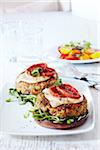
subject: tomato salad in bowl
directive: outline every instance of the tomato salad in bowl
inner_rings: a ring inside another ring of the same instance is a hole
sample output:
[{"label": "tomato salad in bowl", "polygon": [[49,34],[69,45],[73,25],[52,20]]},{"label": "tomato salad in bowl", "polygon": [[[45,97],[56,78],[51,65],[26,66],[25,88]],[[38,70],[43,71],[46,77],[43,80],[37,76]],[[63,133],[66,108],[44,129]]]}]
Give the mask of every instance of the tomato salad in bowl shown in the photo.
[{"label": "tomato salad in bowl", "polygon": [[69,43],[58,47],[58,51],[60,52],[60,57],[61,59],[70,60],[89,60],[96,59],[100,58],[100,50],[97,50],[91,47],[91,43],[89,42],[83,41],[82,43],[78,42],[69,42]]}]

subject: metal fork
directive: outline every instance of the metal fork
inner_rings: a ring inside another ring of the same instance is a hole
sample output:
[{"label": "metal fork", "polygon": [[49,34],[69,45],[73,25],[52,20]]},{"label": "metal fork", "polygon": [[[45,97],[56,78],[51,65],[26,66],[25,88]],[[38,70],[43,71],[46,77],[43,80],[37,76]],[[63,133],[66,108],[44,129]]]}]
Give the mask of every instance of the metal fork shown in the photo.
[{"label": "metal fork", "polygon": [[84,73],[78,70],[73,64],[69,63],[68,62],[68,67],[69,65],[70,69],[73,74],[73,76],[75,79],[82,80],[88,83],[89,87],[96,88],[94,89],[100,90],[100,81],[96,81],[92,79],[88,79],[91,77],[92,78],[96,77],[96,78],[100,77],[100,74],[92,73]]}]

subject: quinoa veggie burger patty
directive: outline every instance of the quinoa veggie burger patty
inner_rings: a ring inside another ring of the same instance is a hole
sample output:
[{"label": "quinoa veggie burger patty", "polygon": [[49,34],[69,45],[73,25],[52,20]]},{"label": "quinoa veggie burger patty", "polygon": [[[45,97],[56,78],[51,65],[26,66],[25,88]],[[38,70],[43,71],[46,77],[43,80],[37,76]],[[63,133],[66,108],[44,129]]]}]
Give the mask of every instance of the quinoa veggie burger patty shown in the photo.
[{"label": "quinoa veggie burger patty", "polygon": [[55,83],[58,78],[58,76],[56,72],[53,68],[50,68],[46,65],[48,64],[42,63],[40,64],[35,64],[30,67],[20,74],[19,75],[16,80],[16,87],[17,91],[22,93],[23,94],[38,94],[45,88],[47,88],[51,86]]},{"label": "quinoa veggie burger patty", "polygon": [[42,90],[44,91],[37,96],[37,100],[36,102],[32,114],[33,112],[33,117],[36,121],[36,122],[42,126],[49,128],[62,129],[67,129],[77,127],[81,125],[86,121],[88,112],[88,105],[85,96],[80,94],[77,89],[68,84],[62,84],[58,86],[53,86],[49,88]]}]

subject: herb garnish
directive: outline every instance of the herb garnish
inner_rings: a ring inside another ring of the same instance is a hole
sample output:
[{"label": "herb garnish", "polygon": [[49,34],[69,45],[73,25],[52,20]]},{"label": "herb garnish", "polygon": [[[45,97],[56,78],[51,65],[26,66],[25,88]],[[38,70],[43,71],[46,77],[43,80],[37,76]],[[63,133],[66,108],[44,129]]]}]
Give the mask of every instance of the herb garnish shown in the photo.
[{"label": "herb garnish", "polygon": [[88,49],[91,48],[91,43],[89,42],[83,41],[84,44],[83,45],[84,49]]},{"label": "herb garnish", "polygon": [[32,73],[31,71],[32,76],[37,77],[35,76],[40,76],[41,68],[37,68],[33,70],[32,69]]},{"label": "herb garnish", "polygon": [[54,86],[58,86],[62,84],[62,79],[58,79],[54,84]]},{"label": "herb garnish", "polygon": [[70,41],[68,45],[67,43],[65,46],[67,49],[69,47],[73,49],[75,48],[78,49],[80,48],[80,50],[83,49],[87,49],[91,48],[91,43],[84,40],[82,43],[78,42],[76,42]]}]

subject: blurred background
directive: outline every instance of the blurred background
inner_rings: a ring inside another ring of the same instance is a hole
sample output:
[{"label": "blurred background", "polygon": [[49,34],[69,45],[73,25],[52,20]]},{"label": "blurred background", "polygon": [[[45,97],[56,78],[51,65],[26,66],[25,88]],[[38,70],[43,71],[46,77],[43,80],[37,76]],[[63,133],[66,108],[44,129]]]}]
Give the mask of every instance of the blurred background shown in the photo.
[{"label": "blurred background", "polygon": [[51,51],[56,51],[55,47],[60,45],[60,44],[69,42],[70,41],[84,41],[82,40],[90,41],[95,48],[100,48],[99,37],[100,27],[100,22],[98,5],[98,1],[96,0],[86,0],[82,1],[78,0],[20,0],[0,0],[0,46],[1,52],[0,57],[8,59],[14,56],[22,56],[39,55],[43,54],[47,52],[48,53]]}]

